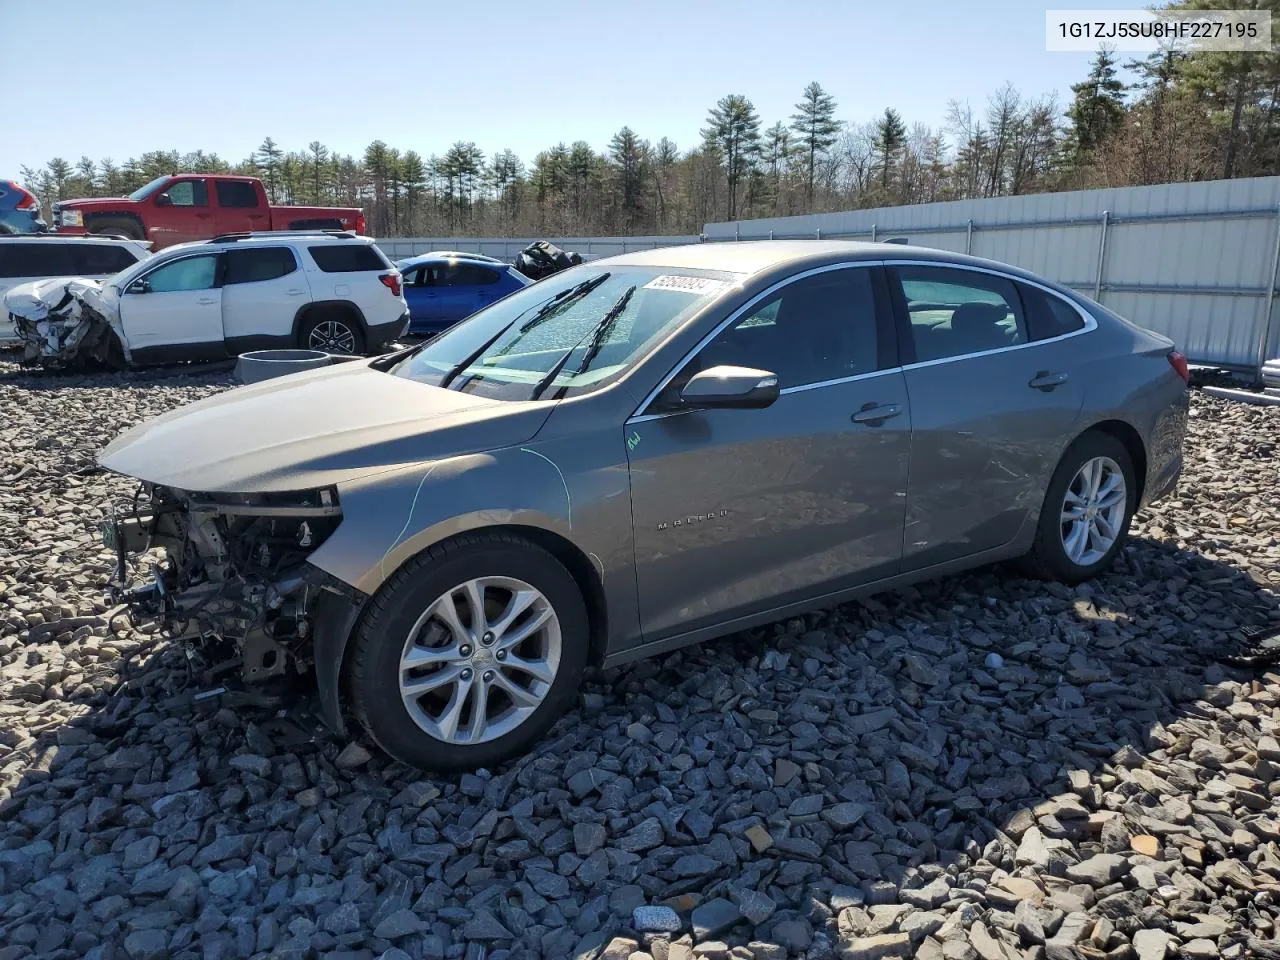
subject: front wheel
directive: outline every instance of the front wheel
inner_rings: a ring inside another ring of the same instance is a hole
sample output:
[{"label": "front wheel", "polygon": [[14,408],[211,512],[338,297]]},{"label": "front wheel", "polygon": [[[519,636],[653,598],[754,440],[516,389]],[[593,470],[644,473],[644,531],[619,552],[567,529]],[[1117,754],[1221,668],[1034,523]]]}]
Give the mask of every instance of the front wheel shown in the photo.
[{"label": "front wheel", "polygon": [[507,534],[469,535],[432,548],[403,566],[381,590],[356,632],[349,671],[351,706],[367,732],[389,755],[418,768],[452,771],[490,767],[524,751],[543,735],[573,700],[587,662],[588,620],[584,600],[575,580],[558,560],[538,547]]},{"label": "front wheel", "polygon": [[1101,433],[1090,433],[1080,438],[1068,448],[1052,478],[1046,494],[1033,547],[1026,559],[1032,573],[1046,578],[1075,583],[1091,578],[1108,568],[1121,548],[1137,506],[1137,483],[1132,461],[1125,447],[1114,437]]}]

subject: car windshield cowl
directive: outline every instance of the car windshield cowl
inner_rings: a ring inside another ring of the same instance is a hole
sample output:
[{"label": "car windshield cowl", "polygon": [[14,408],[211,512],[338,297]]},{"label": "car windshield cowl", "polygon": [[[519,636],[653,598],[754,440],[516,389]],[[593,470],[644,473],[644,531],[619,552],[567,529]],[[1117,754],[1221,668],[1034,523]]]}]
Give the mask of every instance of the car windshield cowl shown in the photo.
[{"label": "car windshield cowl", "polygon": [[385,369],[392,374],[427,384],[494,399],[521,401],[569,397],[599,389],[622,377],[670,332],[743,279],[741,274],[705,270],[609,265],[599,263],[573,268],[516,292],[462,322]]}]

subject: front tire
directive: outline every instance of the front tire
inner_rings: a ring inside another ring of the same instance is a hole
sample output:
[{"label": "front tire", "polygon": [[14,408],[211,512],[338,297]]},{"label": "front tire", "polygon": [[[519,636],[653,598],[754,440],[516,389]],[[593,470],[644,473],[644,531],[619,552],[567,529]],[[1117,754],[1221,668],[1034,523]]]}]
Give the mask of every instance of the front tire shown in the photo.
[{"label": "front tire", "polygon": [[578,585],[562,564],[546,551],[510,534],[492,533],[463,536],[433,547],[404,565],[378,593],[356,631],[349,667],[349,690],[353,712],[373,740],[388,754],[414,767],[440,771],[460,771],[493,766],[526,751],[572,703],[586,666],[589,628],[585,603]]},{"label": "front tire", "polygon": [[1065,452],[1049,484],[1041,512],[1033,548],[1024,560],[1032,575],[1072,584],[1094,577],[1108,568],[1122,547],[1137,505],[1138,484],[1131,458],[1122,442],[1107,434],[1096,432],[1079,437]]}]

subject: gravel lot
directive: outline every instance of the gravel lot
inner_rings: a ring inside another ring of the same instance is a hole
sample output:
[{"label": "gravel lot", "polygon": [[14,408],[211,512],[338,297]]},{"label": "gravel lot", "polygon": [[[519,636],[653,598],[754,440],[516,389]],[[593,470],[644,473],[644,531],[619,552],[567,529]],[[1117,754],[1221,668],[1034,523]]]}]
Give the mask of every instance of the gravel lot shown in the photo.
[{"label": "gravel lot", "polygon": [[101,603],[98,588],[111,566],[94,533],[106,499],[132,493],[131,485],[90,471],[94,451],[128,425],[229,384],[227,371],[90,377],[27,374],[0,363],[0,960],[22,957],[605,957],[615,960],[808,957],[1047,958],[1275,957],[1280,898],[1280,672],[1222,669],[1211,653],[1239,625],[1280,620],[1272,594],[1280,583],[1278,410],[1195,398],[1188,465],[1179,496],[1142,515],[1115,573],[1074,589],[1024,580],[1008,569],[986,570],[743,635],[591,678],[580,705],[534,754],[505,770],[429,779],[352,743],[286,740],[265,711],[180,701],[205,685],[174,646],[135,630]]}]

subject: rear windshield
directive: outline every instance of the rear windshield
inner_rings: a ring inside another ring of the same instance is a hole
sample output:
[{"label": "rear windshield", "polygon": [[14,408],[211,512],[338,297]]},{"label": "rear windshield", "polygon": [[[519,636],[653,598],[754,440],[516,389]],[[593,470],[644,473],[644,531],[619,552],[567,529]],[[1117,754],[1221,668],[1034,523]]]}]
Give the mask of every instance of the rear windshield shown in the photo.
[{"label": "rear windshield", "polygon": [[731,290],[742,276],[723,272],[581,265],[527,286],[453,327],[392,368],[393,374],[432,385],[502,400],[552,399],[596,390],[624,375],[667,335],[713,299]]},{"label": "rear windshield", "polygon": [[366,243],[347,242],[313,246],[308,247],[308,252],[322,272],[335,273],[381,271],[391,267],[390,263],[376,246]]}]

